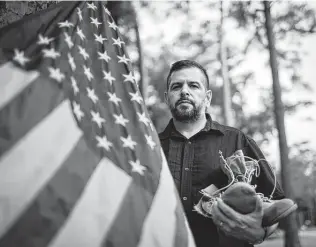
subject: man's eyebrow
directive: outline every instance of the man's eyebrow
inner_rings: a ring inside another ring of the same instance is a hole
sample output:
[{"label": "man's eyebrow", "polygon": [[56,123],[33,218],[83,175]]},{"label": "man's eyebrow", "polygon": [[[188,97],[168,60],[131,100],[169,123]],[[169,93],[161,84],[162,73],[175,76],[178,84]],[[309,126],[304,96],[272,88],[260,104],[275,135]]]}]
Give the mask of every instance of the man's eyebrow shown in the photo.
[{"label": "man's eyebrow", "polygon": [[173,80],[175,81],[171,81],[170,84],[170,85],[179,84],[183,83],[183,81],[179,80]]},{"label": "man's eyebrow", "polygon": [[173,80],[169,82],[172,83],[182,83],[186,82],[191,83],[203,83],[198,81],[192,80],[183,80],[179,79],[177,80]]}]

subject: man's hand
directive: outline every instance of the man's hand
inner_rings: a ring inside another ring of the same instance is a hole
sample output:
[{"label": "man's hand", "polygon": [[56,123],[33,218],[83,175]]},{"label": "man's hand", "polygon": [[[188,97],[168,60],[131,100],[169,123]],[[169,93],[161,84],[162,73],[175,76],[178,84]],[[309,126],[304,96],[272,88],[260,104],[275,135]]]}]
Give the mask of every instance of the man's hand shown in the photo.
[{"label": "man's hand", "polygon": [[254,243],[261,241],[265,235],[265,231],[261,226],[263,214],[262,201],[258,195],[257,197],[256,208],[253,213],[247,214],[241,214],[237,212],[230,207],[226,204],[219,198],[212,207],[212,213],[213,222],[224,232],[228,235],[247,242]]}]

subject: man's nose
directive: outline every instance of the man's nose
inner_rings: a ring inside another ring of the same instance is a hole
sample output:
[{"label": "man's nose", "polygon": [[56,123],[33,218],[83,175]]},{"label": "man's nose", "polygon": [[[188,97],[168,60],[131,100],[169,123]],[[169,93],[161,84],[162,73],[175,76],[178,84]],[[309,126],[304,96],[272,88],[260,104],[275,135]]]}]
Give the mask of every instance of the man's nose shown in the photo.
[{"label": "man's nose", "polygon": [[184,95],[189,95],[189,89],[188,85],[184,84],[182,87],[181,94]]}]

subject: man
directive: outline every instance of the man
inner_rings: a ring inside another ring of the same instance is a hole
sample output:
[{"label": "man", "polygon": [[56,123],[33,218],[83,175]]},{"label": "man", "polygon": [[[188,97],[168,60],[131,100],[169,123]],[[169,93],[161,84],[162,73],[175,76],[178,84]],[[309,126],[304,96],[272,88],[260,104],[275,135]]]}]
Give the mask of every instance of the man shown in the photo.
[{"label": "man", "polygon": [[[212,92],[209,88],[209,78],[204,68],[196,62],[187,60],[182,60],[173,64],[167,78],[167,90],[165,94],[165,99],[171,111],[173,117],[163,132],[159,134],[160,140],[185,210],[197,247],[217,247],[219,243],[219,236],[217,227],[227,235],[244,241],[247,247],[259,243],[277,227],[274,226],[264,230],[261,224],[263,213],[261,199],[257,197],[257,206],[255,211],[246,215],[241,214],[233,210],[220,199],[213,205],[212,212],[213,218],[211,219],[202,216],[193,210],[193,206],[197,204],[202,195],[200,191],[216,181],[220,181],[223,186],[227,184],[227,178],[220,170],[219,151],[222,151],[224,157],[229,157],[238,149],[242,150],[244,154],[257,160],[265,158],[254,141],[242,132],[234,128],[222,125],[214,121],[206,111],[212,97]],[[256,179],[257,191],[267,196],[272,192],[274,183],[272,172],[266,163],[261,162],[261,175]],[[274,199],[283,199],[283,193],[278,183],[274,195]]]}]

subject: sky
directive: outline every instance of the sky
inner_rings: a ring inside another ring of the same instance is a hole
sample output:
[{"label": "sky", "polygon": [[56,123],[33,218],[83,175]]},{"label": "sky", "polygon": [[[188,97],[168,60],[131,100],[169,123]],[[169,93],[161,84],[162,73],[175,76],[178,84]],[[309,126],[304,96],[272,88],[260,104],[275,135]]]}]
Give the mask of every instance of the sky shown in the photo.
[{"label": "sky", "polygon": [[[292,115],[286,115],[285,122],[288,146],[292,146],[293,144],[305,141],[308,141],[310,149],[316,150],[316,109],[316,105],[305,108],[303,107],[298,110]],[[301,74],[304,80],[308,82],[313,89],[313,91],[306,92],[301,90],[295,89],[288,95],[285,97],[292,97],[295,99],[309,99],[316,103],[316,79],[315,75],[316,53],[316,35],[314,35],[306,39],[301,48],[309,53],[302,58],[302,67]],[[255,75],[257,84],[260,85],[271,86],[271,73],[269,69],[261,64],[257,61],[257,66],[255,66]],[[267,153],[270,160],[278,169],[279,167],[279,158],[278,143],[275,138],[268,145],[263,147],[263,150]],[[255,112],[260,103],[255,101],[257,100],[260,93],[255,86],[248,88],[249,98],[248,102],[257,102],[248,105],[248,111]],[[253,64],[257,60],[252,60]],[[275,137],[277,133],[275,133]]]},{"label": "sky", "polygon": [[[315,76],[316,54],[316,35],[312,35],[303,40],[302,51],[307,53],[303,56],[301,70],[301,76],[313,89],[313,91],[304,91],[298,88],[294,88],[290,94],[282,95],[288,100],[309,99],[315,102],[314,106],[306,108],[300,108],[296,113],[286,117],[285,122],[288,145],[291,146],[295,143],[306,141],[310,142],[309,148],[316,150],[316,116],[314,116],[316,112],[316,87]],[[218,16],[212,15],[206,9],[196,6],[191,11],[195,14],[189,18],[173,15],[159,22],[149,13],[145,11],[138,11],[141,31],[141,38],[143,41],[149,38],[156,40],[156,42],[143,42],[144,52],[152,55],[159,54],[159,48],[162,43],[171,43],[174,39],[181,28],[184,24],[188,28],[194,28],[194,23],[202,19],[208,19],[212,22],[218,22]],[[260,92],[259,88],[272,88],[271,71],[265,64],[268,59],[257,59],[264,55],[255,50],[247,57],[246,65],[254,71],[256,83],[251,85],[244,89],[244,93],[249,95],[245,111],[255,113],[260,107]],[[261,147],[272,165],[279,169],[279,157],[278,150],[277,133],[274,133],[272,140],[269,144]],[[240,31],[228,23],[229,34],[233,39],[233,43],[243,42],[241,36]],[[168,7],[168,3],[160,3],[157,5],[162,14]],[[287,85],[284,79],[281,71],[280,78],[282,85]],[[316,1],[308,3],[316,10]]]}]

